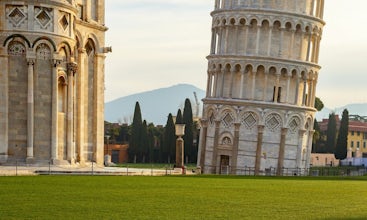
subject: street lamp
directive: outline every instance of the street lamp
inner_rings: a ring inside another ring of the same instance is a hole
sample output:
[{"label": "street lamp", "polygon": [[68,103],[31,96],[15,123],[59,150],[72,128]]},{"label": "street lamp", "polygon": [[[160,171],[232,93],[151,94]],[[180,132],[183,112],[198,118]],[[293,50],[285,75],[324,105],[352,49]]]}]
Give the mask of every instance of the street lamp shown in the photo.
[{"label": "street lamp", "polygon": [[183,168],[184,166],[184,141],[182,138],[182,137],[185,133],[185,124],[176,124],[175,127],[175,133],[178,137],[176,140],[176,167],[180,167]]},{"label": "street lamp", "polygon": [[107,146],[107,154],[108,156],[110,152],[109,151],[109,143],[110,135],[105,135]]}]

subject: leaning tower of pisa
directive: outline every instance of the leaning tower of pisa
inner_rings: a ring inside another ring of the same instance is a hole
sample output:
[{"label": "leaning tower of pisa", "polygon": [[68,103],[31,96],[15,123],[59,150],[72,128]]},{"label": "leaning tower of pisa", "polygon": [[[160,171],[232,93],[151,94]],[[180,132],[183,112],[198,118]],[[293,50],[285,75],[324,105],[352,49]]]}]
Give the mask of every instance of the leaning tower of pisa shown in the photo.
[{"label": "leaning tower of pisa", "polygon": [[106,28],[105,23],[104,0],[20,0],[16,1],[8,0],[0,0],[0,7],[0,153],[0,163],[41,163],[68,164],[92,162],[103,164],[104,84],[104,64],[105,54],[109,49],[104,46]]},{"label": "leaning tower of pisa", "polygon": [[313,132],[313,123],[316,111],[314,107],[317,79],[320,69],[318,64],[320,43],[324,24],[323,17],[324,0],[215,0],[215,8],[212,14],[212,27],[211,50],[208,60],[207,96],[203,99],[204,104],[198,163],[204,173],[261,174],[269,170],[279,175],[286,170],[298,171],[309,167]]}]

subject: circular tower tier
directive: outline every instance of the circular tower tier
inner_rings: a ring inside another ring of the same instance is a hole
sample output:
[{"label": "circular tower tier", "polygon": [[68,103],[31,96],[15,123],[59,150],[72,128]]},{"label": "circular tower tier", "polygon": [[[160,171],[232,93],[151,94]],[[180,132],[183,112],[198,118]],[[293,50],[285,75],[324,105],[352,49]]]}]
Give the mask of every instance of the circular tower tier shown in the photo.
[{"label": "circular tower tier", "polygon": [[325,23],[322,19],[324,0],[283,0],[279,1],[267,0],[215,0],[215,9],[211,14],[213,18],[212,33],[211,53],[208,57],[208,70],[207,93],[204,102],[204,107],[198,165],[207,173],[218,173],[227,172],[237,174],[245,173],[256,174],[267,171],[282,174],[285,169],[298,173],[309,167],[313,130],[313,124],[315,112],[314,106],[317,80],[319,71],[318,58],[322,29]]}]

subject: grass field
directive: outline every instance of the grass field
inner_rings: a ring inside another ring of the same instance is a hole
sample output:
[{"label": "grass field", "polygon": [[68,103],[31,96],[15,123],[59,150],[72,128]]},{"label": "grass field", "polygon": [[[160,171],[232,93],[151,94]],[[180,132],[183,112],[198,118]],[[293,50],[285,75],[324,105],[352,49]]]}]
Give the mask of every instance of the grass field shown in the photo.
[{"label": "grass field", "polygon": [[14,177],[0,177],[0,219],[297,219],[367,219],[367,177],[362,177],[346,179],[336,178],[308,178],[293,177],[289,178],[257,177],[203,176],[183,177],[179,176],[149,177],[103,176],[46,176]]}]

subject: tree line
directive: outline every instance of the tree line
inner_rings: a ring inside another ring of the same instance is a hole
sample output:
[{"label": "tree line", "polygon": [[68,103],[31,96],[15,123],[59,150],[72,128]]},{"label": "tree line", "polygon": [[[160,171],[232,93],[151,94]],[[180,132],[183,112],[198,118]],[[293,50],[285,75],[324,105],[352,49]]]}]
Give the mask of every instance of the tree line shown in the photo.
[{"label": "tree line", "polygon": [[198,122],[194,122],[191,104],[190,100],[186,98],[183,112],[179,108],[175,119],[171,112],[167,118],[166,126],[157,126],[142,119],[142,116],[139,102],[136,102],[134,111],[133,122],[129,125],[125,124],[118,126],[106,126],[106,132],[110,138],[110,143],[122,143],[129,144],[128,150],[129,162],[132,163],[175,163],[176,145],[175,124],[185,124],[185,134],[182,138],[184,139],[184,155],[186,163],[196,163],[197,157],[197,151],[199,140],[199,135]]},{"label": "tree line", "polygon": [[317,121],[315,120],[314,125],[315,135],[314,133],[313,148],[313,153],[330,153],[334,154],[336,159],[344,160],[347,156],[348,131],[349,121],[349,113],[347,109],[344,109],[340,123],[338,128],[337,117],[333,112],[329,114],[328,122],[326,131],[321,131],[320,127]]}]

